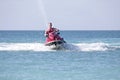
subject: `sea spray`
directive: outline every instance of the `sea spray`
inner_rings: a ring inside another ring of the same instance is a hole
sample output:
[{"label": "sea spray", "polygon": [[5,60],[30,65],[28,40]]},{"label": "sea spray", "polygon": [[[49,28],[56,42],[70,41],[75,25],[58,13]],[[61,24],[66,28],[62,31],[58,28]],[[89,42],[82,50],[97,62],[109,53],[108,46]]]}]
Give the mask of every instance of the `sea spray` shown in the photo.
[{"label": "sea spray", "polygon": [[[120,46],[116,46],[110,45],[106,43],[75,43],[77,44],[73,43],[75,44],[69,43],[68,45],[67,43],[62,47],[64,47],[63,51],[67,51],[65,50],[70,51],[88,51],[86,52],[90,51],[88,52],[93,51],[102,51],[113,50],[120,49]],[[0,51],[57,51],[55,50],[51,50],[50,47],[46,46],[42,43],[0,43]]]},{"label": "sea spray", "polygon": [[42,15],[44,23],[44,26],[47,26],[48,20],[47,14],[45,8],[44,4],[42,0],[37,0],[38,5],[41,16]]},{"label": "sea spray", "polygon": [[0,51],[52,51],[47,47],[43,45],[45,44],[38,43],[0,43]]}]

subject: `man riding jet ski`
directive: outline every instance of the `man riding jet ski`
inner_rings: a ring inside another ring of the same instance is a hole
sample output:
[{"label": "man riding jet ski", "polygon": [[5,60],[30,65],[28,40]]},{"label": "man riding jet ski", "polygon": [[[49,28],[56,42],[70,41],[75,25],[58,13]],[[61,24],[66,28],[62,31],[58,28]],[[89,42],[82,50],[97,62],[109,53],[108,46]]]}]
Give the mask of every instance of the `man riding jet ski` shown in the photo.
[{"label": "man riding jet ski", "polygon": [[65,42],[63,38],[61,38],[59,34],[60,34],[58,29],[53,27],[52,28],[52,23],[49,23],[48,26],[48,28],[45,32],[46,40],[45,45],[48,46],[49,46],[53,49],[58,49],[62,47],[63,47],[63,45]]}]

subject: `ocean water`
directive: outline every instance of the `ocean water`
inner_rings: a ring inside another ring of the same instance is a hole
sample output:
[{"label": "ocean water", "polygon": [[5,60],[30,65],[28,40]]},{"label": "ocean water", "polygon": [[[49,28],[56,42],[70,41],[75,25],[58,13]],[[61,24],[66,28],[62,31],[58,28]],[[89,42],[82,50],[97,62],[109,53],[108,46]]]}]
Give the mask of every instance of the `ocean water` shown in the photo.
[{"label": "ocean water", "polygon": [[64,49],[60,50],[52,50],[48,47],[44,46],[45,39],[44,35],[44,31],[0,31],[0,80],[120,80],[120,32],[119,30],[117,31],[61,31],[60,35],[64,38],[67,43],[64,45]]}]

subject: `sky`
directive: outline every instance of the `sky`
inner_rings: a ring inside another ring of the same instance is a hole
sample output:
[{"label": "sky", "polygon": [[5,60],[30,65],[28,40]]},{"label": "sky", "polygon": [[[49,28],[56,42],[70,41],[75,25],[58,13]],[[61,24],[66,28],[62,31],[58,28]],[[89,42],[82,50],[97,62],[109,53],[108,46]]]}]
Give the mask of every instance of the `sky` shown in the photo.
[{"label": "sky", "polygon": [[42,30],[46,29],[49,22],[52,22],[54,27],[56,27],[62,30],[120,30],[120,0],[0,0],[0,30]]}]

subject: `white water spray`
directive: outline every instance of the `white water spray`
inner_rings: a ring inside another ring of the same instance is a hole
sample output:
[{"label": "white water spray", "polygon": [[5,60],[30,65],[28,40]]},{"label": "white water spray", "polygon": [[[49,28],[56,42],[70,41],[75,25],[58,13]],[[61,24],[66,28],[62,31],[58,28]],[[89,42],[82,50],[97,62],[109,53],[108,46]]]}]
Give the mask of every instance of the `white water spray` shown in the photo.
[{"label": "white water spray", "polygon": [[[42,43],[0,43],[0,51],[54,51],[56,50],[51,50],[50,47],[46,46]],[[63,50],[72,51],[88,51],[86,52],[95,51],[102,51],[113,50],[120,49],[120,46],[113,46],[106,43],[77,43],[75,44],[65,44],[64,47],[65,49]]]},{"label": "white water spray", "polygon": [[43,18],[44,24],[44,26],[47,26],[48,20],[46,12],[43,1],[41,0],[37,0],[38,5],[40,13],[41,13]]}]

